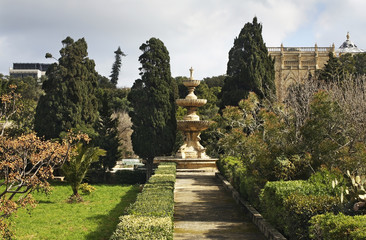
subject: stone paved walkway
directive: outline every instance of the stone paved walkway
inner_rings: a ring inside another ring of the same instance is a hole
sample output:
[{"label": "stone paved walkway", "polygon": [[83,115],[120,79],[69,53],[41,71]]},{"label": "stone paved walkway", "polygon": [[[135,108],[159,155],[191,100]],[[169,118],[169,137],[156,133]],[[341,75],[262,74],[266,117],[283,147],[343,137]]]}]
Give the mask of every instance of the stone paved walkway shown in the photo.
[{"label": "stone paved walkway", "polygon": [[235,202],[230,195],[221,185],[216,178],[213,172],[177,172],[177,176],[175,188],[175,202],[174,225],[174,240],[187,239],[231,239],[254,240],[264,240],[265,238],[255,225],[249,219]]}]

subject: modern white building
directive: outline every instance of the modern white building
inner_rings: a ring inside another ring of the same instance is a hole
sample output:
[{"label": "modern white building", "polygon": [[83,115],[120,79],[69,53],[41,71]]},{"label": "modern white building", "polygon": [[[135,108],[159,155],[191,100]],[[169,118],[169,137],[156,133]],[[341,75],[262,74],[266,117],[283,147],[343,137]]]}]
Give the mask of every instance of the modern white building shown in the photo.
[{"label": "modern white building", "polygon": [[9,68],[9,76],[17,78],[22,78],[30,76],[35,78],[38,79],[45,75],[46,72],[50,64],[40,63],[13,63],[13,68]]}]

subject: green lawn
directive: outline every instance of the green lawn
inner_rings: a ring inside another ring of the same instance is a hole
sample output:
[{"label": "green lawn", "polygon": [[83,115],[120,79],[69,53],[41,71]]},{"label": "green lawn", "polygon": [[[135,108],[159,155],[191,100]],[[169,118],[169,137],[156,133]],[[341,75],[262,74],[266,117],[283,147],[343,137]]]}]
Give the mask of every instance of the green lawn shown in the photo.
[{"label": "green lawn", "polygon": [[66,203],[67,198],[72,194],[71,187],[64,184],[58,184],[53,186],[53,190],[50,196],[39,193],[32,194],[39,202],[36,208],[31,210],[30,214],[22,210],[18,212],[18,217],[14,219],[15,227],[15,235],[16,239],[68,239],[76,240],[81,239],[109,239],[119,221],[119,217],[127,206],[134,201],[138,192],[138,187],[134,186],[102,185],[93,185],[97,190],[89,195],[83,195],[84,202],[71,204]]}]

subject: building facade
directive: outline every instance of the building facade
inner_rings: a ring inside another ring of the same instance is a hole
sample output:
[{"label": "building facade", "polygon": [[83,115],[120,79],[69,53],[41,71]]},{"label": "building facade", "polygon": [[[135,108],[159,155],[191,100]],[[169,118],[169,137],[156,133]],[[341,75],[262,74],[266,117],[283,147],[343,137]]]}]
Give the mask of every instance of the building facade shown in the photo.
[{"label": "building facade", "polygon": [[13,63],[13,68],[10,68],[9,72],[9,76],[11,77],[18,78],[22,78],[30,76],[31,77],[38,79],[45,75],[46,72],[50,64],[40,63]]},{"label": "building facade", "polygon": [[335,53],[335,49],[334,44],[330,47],[318,47],[316,43],[314,47],[284,47],[281,43],[281,47],[268,47],[268,50],[270,57],[271,55],[275,62],[275,81],[277,96],[278,101],[283,101],[286,95],[286,92],[289,86],[295,83],[304,81],[309,78],[309,74],[314,75],[315,70],[323,68],[327,62],[329,58],[329,52]]},{"label": "building facade", "polygon": [[338,49],[335,49],[334,43],[331,47],[318,47],[316,43],[314,47],[284,47],[281,43],[281,47],[267,47],[270,56],[275,59],[275,81],[277,94],[277,98],[279,101],[283,101],[287,94],[287,89],[291,84],[301,82],[307,80],[310,74],[314,76],[315,70],[322,69],[329,59],[329,53],[331,52],[337,57],[347,53],[354,54],[366,52],[363,50],[358,48],[350,39],[349,33],[347,33],[346,39]]}]

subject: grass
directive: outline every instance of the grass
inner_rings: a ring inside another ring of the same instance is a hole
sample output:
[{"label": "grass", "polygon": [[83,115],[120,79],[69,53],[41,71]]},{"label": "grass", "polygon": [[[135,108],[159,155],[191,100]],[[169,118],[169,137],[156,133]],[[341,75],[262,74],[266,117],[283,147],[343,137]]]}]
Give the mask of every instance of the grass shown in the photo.
[{"label": "grass", "polygon": [[35,239],[39,240],[44,239],[99,239],[108,239],[114,231],[125,208],[131,203],[135,201],[138,191],[138,187],[134,186],[106,185],[93,185],[97,190],[89,195],[83,195],[84,202],[71,204],[66,202],[67,198],[72,194],[71,187],[62,183],[54,184],[52,193],[48,196],[42,193],[34,193],[33,195],[39,203],[36,208],[32,209],[29,213],[24,210],[20,210],[17,217],[14,220],[15,235],[16,239]]}]

